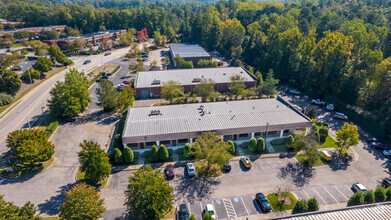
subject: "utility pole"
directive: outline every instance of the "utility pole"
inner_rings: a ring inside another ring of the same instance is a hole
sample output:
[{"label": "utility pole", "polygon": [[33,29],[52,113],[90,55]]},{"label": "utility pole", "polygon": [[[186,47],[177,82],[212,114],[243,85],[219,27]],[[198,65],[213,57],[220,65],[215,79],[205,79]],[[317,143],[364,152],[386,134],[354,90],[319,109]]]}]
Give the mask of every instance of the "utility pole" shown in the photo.
[{"label": "utility pole", "polygon": [[31,128],[31,127],[28,117],[28,115],[26,115],[26,119],[29,127],[30,130]]},{"label": "utility pole", "polygon": [[30,67],[28,70],[28,72],[31,85],[32,84],[33,84],[31,77],[30,71]]}]

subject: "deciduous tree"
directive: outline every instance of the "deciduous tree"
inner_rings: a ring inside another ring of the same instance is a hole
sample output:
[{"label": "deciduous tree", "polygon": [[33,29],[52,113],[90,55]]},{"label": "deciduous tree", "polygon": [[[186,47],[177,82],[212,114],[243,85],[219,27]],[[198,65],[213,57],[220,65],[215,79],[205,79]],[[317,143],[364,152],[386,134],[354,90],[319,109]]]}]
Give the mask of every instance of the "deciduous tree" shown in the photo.
[{"label": "deciduous tree", "polygon": [[33,67],[35,70],[39,70],[41,72],[47,72],[51,70],[52,70],[53,66],[53,65],[52,61],[48,58],[44,57],[38,57],[37,61],[36,62],[33,66]]},{"label": "deciduous tree", "polygon": [[346,123],[345,122],[341,129],[336,132],[336,144],[340,150],[338,151],[347,150],[351,147],[358,145],[359,141],[359,136],[357,127],[352,124]]},{"label": "deciduous tree", "polygon": [[199,96],[202,98],[202,102],[205,102],[212,97],[213,93],[215,92],[214,87],[214,81],[211,79],[202,79],[200,83],[199,83],[193,88],[193,92],[194,92]]},{"label": "deciduous tree", "polygon": [[161,91],[161,97],[165,99],[170,101],[170,103],[173,103],[173,100],[184,95],[184,88],[178,83],[173,81],[169,81],[169,82],[163,84]]}]

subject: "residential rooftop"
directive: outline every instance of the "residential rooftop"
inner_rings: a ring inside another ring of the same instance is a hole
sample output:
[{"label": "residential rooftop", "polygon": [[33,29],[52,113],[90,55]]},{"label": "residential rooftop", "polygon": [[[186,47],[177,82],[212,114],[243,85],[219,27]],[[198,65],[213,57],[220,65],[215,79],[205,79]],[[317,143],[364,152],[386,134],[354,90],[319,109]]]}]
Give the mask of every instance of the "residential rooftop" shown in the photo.
[{"label": "residential rooftop", "polygon": [[307,124],[313,122],[309,119],[279,98],[275,99],[263,99],[219,102],[173,105],[150,107],[130,108],[127,117],[123,137],[134,137],[155,135],[207,131],[212,131],[253,127],[258,127],[280,125],[285,125],[289,130],[289,124]]},{"label": "residential rooftop", "polygon": [[187,69],[156,71],[148,71],[138,72],[135,81],[135,88],[139,88],[160,87],[165,83],[172,81],[177,82],[182,85],[195,85],[199,83],[202,79],[212,79],[216,84],[221,83],[231,83],[231,76],[239,75],[244,78],[244,82],[256,81],[255,76],[254,76],[243,68],[241,67],[226,67],[224,68],[209,68],[191,69]]},{"label": "residential rooftop", "polygon": [[170,48],[173,55],[176,56],[177,54],[181,57],[183,58],[198,57],[210,57],[209,53],[206,52],[200,45],[196,44],[170,44]]}]

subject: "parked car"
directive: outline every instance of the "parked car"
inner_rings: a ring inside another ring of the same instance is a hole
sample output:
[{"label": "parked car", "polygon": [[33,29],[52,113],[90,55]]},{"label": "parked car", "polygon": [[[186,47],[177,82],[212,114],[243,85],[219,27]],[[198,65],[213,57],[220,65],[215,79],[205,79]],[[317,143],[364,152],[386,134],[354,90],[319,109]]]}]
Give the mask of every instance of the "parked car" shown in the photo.
[{"label": "parked car", "polygon": [[230,172],[231,170],[231,166],[229,161],[225,161],[227,162],[224,164],[223,170],[227,172]]},{"label": "parked car", "polygon": [[145,54],[141,56],[143,58],[144,57],[148,58],[150,56],[147,54]]},{"label": "parked car", "polygon": [[76,117],[66,117],[61,120],[64,122],[75,122],[76,121]]},{"label": "parked car", "polygon": [[384,156],[389,157],[391,158],[391,150],[384,150],[383,153]]},{"label": "parked car", "polygon": [[338,112],[336,112],[333,117],[341,120],[346,120],[349,118],[347,116],[342,113]]},{"label": "parked car", "polygon": [[326,105],[326,102],[322,101],[319,99],[314,99],[310,102],[313,104],[320,105]]},{"label": "parked car", "polygon": [[144,61],[148,61],[148,58],[146,57],[142,57],[143,62]]},{"label": "parked car", "polygon": [[124,80],[122,83],[128,85],[129,85],[129,81]]},{"label": "parked car", "polygon": [[108,79],[108,76],[104,75],[106,76],[101,76],[100,78],[95,81],[98,82],[99,82],[104,79]]},{"label": "parked car", "polygon": [[376,142],[378,142],[377,138],[373,137],[368,137],[367,140],[369,144]]},{"label": "parked car", "polygon": [[7,51],[5,52],[11,52],[10,48],[9,48],[5,50]]},{"label": "parked car", "polygon": [[250,159],[246,156],[242,156],[240,160],[242,163],[246,168],[250,168],[252,167],[252,163]]},{"label": "parked car", "polygon": [[333,104],[329,104],[326,106],[326,110],[331,111],[335,110],[334,109],[334,105]]},{"label": "parked car", "polygon": [[122,87],[126,85],[122,84],[118,84],[117,86],[117,90],[120,91],[122,91]]},{"label": "parked car", "polygon": [[212,218],[215,219],[216,219],[216,217],[214,209],[212,204],[207,204],[204,211],[203,210],[202,217],[204,217],[205,213],[208,212],[210,213]]},{"label": "parked car", "polygon": [[149,54],[145,52],[142,52],[141,55],[144,56]]},{"label": "parked car", "polygon": [[266,197],[263,193],[258,193],[255,195],[255,199],[258,205],[262,212],[270,212],[272,209],[270,203]]},{"label": "parked car", "polygon": [[380,142],[371,142],[370,146],[376,149],[378,149],[387,150],[388,148],[388,146],[387,145]]},{"label": "parked car", "polygon": [[182,220],[186,220],[188,219],[190,215],[186,204],[180,204],[179,209],[179,218],[176,219]]},{"label": "parked car", "polygon": [[292,94],[299,95],[300,93],[300,92],[294,89],[292,89],[288,91]]},{"label": "parked car", "polygon": [[358,192],[359,191],[363,193],[365,193],[367,190],[363,185],[357,182],[356,182],[352,184],[352,190],[353,188],[354,192]]},{"label": "parked car", "polygon": [[83,64],[85,65],[91,62],[91,60],[85,60]]},{"label": "parked car", "polygon": [[332,160],[332,156],[328,151],[324,150],[317,150],[320,152],[321,156],[321,159],[322,157],[325,161],[329,161],[328,162]]},{"label": "parked car", "polygon": [[387,188],[391,186],[391,178],[385,178],[384,180],[383,178],[382,185],[383,187],[387,189]]},{"label": "parked car", "polygon": [[109,52],[107,53],[105,53],[104,56],[107,56],[112,54]]},{"label": "parked car", "polygon": [[165,169],[165,173],[167,177],[167,178],[171,179],[175,177],[175,175],[174,166],[172,164],[168,164]]},{"label": "parked car", "polygon": [[21,65],[17,65],[13,67],[10,69],[13,71],[18,71],[22,70],[22,66]]},{"label": "parked car", "polygon": [[186,165],[186,169],[188,176],[195,176],[195,167],[193,163],[187,163]]}]

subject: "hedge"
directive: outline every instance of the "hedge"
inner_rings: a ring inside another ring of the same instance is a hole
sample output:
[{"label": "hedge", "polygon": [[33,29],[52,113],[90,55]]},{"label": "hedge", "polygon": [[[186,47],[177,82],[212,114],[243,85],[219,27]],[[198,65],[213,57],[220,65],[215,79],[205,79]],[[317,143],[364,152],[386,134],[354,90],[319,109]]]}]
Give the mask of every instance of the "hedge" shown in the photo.
[{"label": "hedge", "polygon": [[58,126],[59,122],[58,124],[58,121],[53,121],[55,122],[50,123],[46,130],[51,132],[52,134]]}]

